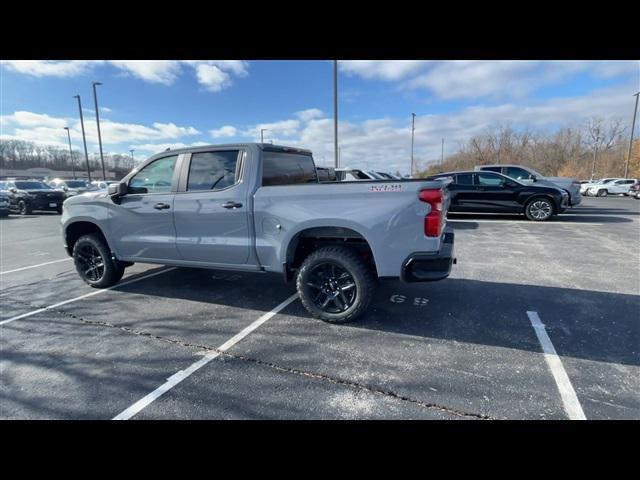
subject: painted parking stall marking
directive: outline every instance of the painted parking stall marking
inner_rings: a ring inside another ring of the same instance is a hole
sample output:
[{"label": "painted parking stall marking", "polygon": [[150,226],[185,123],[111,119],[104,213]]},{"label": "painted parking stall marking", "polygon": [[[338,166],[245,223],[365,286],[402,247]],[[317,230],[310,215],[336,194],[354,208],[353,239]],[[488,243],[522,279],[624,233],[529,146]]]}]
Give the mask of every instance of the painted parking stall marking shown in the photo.
[{"label": "painted parking stall marking", "polygon": [[66,258],[47,262],[43,263],[15,269],[2,272],[0,272],[0,276],[1,275],[17,272],[48,265],[64,262],[72,260],[71,256],[70,258]]},{"label": "painted parking stall marking", "polygon": [[0,322],[0,326],[10,323],[14,321],[32,316],[45,311],[49,310],[74,302],[106,292],[124,286],[146,279],[162,274],[175,269],[177,267],[172,267],[146,275],[141,276],[115,285],[114,286],[94,291],[81,296],[70,299],[17,316],[8,319]]},{"label": "painted parking stall marking", "polygon": [[165,383],[141,399],[113,418],[113,420],[128,420],[145,408],[165,393],[193,374],[195,372],[213,360],[243,339],[298,298],[298,294],[296,293],[289,297],[270,311],[260,317],[233,337],[217,348],[217,351],[209,353],[186,369],[180,371],[169,377]]},{"label": "painted parking stall marking", "polygon": [[564,408],[570,420],[586,420],[586,417],[568,376],[556,351],[547,333],[544,325],[541,321],[537,312],[527,311],[528,317],[542,347],[545,359],[550,369],[555,381],[562,399]]}]

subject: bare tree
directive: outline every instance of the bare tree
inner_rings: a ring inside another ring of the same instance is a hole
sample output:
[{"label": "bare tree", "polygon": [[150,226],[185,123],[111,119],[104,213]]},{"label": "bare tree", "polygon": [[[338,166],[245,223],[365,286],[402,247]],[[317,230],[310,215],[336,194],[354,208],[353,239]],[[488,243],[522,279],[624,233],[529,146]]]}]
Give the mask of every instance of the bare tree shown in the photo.
[{"label": "bare tree", "polygon": [[626,128],[623,124],[622,120],[618,119],[614,119],[606,122],[600,117],[593,117],[585,124],[586,136],[586,140],[593,153],[593,159],[591,171],[591,180],[595,175],[598,152],[610,150],[621,139]]}]

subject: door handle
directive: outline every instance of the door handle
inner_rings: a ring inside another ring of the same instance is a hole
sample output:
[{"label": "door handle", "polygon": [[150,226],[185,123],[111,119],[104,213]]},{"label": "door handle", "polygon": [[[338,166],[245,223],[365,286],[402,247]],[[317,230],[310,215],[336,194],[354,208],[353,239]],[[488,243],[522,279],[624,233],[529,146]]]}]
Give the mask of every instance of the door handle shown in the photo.
[{"label": "door handle", "polygon": [[170,207],[170,205],[163,203],[156,203],[153,208],[157,209],[158,210],[169,209]]},{"label": "door handle", "polygon": [[233,201],[229,201],[221,205],[224,208],[229,209],[233,209],[240,208],[243,206],[242,203],[238,203]]}]

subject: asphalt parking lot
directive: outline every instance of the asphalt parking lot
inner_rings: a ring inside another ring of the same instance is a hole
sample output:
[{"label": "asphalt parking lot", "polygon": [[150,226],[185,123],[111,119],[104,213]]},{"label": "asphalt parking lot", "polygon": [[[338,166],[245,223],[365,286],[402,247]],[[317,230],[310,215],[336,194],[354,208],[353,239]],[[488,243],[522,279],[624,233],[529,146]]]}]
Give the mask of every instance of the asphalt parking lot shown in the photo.
[{"label": "asphalt parking lot", "polygon": [[6,419],[426,419],[566,419],[640,419],[640,201],[625,197],[585,198],[582,205],[547,223],[527,222],[524,217],[500,215],[450,215],[449,223],[455,229],[457,262],[450,278],[441,282],[407,285],[397,281],[382,281],[371,309],[355,323],[339,326],[312,320],[296,298],[294,285],[285,285],[279,276],[164,267],[139,263],[128,269],[121,284],[109,290],[95,290],[82,283],[61,245],[58,215],[45,214],[1,219],[0,274],[2,306],[0,318],[0,417]]}]

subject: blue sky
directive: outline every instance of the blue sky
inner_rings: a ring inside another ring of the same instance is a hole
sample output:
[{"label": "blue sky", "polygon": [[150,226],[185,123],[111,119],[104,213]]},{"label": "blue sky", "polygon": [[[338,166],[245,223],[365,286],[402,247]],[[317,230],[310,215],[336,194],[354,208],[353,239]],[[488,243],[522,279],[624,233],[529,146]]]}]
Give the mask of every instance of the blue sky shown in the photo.
[{"label": "blue sky", "polygon": [[[123,154],[134,148],[138,160],[169,147],[259,140],[259,128],[267,128],[265,140],[311,148],[319,164],[331,164],[333,156],[332,62],[326,61],[1,61],[1,138],[17,138],[66,147],[65,124],[72,128],[72,143],[79,149],[82,144],[75,93],[82,97],[90,153],[98,151],[91,81],[101,81],[98,92],[104,150]],[[341,164],[351,166],[406,171],[409,165],[411,112],[417,113],[415,148],[417,160],[423,165],[440,157],[440,140],[445,137],[445,150],[452,153],[462,141],[496,123],[547,130],[567,125],[580,126],[590,117],[619,118],[630,123],[634,100],[632,95],[640,89],[640,61],[594,62],[590,61],[341,61],[339,79],[340,139]]]}]

